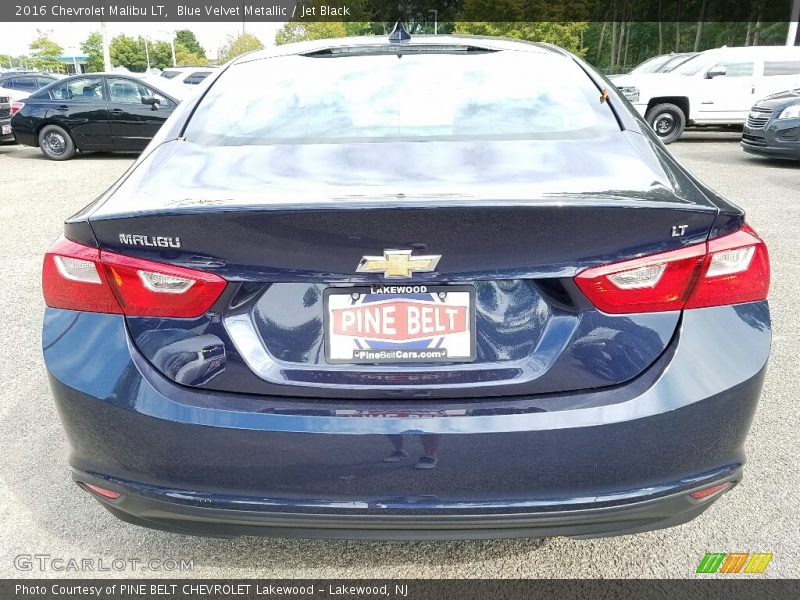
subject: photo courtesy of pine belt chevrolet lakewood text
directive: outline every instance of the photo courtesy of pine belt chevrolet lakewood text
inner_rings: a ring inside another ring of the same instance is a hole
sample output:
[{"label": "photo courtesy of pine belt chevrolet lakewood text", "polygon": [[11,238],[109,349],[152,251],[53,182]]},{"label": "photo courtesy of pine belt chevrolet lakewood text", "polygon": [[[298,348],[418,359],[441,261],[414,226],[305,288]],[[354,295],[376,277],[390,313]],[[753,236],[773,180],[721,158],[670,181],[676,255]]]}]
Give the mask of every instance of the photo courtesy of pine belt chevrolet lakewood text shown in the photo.
[{"label": "photo courtesy of pine belt chevrolet lakewood text", "polygon": [[304,42],[244,55],[210,74],[201,92],[179,103],[136,162],[108,191],[65,222],[63,235],[43,257],[44,355],[57,408],[71,447],[69,462],[76,483],[116,516],[137,525],[190,534],[406,539],[621,535],[673,526],[695,518],[742,480],[745,441],[762,387],[771,341],[768,249],[737,207],[708,188],[675,160],[649,125],[607,80],[577,57],[553,45],[483,38],[410,36],[398,26],[390,36]]}]

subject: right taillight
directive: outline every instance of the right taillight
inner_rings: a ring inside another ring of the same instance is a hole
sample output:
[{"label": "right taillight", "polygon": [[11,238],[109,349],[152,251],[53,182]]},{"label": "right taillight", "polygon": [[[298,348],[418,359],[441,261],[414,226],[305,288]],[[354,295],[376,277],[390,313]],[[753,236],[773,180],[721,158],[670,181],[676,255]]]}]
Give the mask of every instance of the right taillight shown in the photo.
[{"label": "right taillight", "polygon": [[228,283],[217,275],[192,269],[125,256],[82,245],[62,238],[46,254],[43,266],[43,291],[46,304],[50,307],[91,312],[99,312],[139,316],[192,318],[205,314],[219,297]]},{"label": "right taillight", "polygon": [[587,269],[575,276],[575,283],[598,309],[613,314],[666,311],[734,304],[766,299],[769,285],[769,259],[766,245],[749,226],[744,226],[741,230],[720,238],[680,249]]},{"label": "right taillight", "polygon": [[14,101],[11,105],[10,111],[10,115],[14,115],[15,114],[25,106],[24,102],[18,101]]},{"label": "right taillight", "polygon": [[749,226],[745,225],[742,229],[734,233],[708,242],[708,252],[703,263],[700,274],[687,300],[684,308],[697,308],[742,303],[767,299],[770,276],[769,256],[766,245]]}]

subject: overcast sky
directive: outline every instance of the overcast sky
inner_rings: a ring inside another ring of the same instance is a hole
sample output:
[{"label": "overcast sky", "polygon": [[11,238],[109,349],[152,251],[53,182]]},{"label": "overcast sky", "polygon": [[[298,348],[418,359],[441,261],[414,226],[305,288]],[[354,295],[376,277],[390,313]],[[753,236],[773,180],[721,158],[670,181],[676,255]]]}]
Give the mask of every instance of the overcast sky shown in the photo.
[{"label": "overcast sky", "polygon": [[[29,53],[28,44],[37,37],[37,28],[48,32],[50,38],[66,50],[79,48],[81,42],[85,40],[91,32],[100,30],[100,24],[80,22],[44,23],[5,23],[0,38],[0,54],[25,55]],[[174,30],[187,28],[192,30],[210,58],[215,58],[218,50],[229,34],[238,35],[242,30],[242,23],[230,22],[202,22],[189,24],[169,22],[165,23],[108,23],[106,28],[110,39],[121,33],[135,37],[139,35],[146,36],[151,39],[168,41]],[[245,25],[247,33],[251,33],[260,39],[265,46],[274,46],[274,34],[284,23],[260,22],[249,22]]]}]

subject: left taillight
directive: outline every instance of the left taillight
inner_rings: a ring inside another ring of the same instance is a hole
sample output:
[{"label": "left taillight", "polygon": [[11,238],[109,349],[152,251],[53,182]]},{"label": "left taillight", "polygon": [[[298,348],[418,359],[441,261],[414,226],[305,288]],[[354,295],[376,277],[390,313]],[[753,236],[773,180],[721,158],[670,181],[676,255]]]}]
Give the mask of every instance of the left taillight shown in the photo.
[{"label": "left taillight", "polygon": [[770,272],[768,252],[765,244],[748,225],[730,235],[680,249],[587,269],[579,273],[574,281],[595,307],[606,313],[616,314],[667,311],[735,304],[766,299],[769,286]]},{"label": "left taillight", "polygon": [[14,101],[11,105],[10,111],[10,115],[14,115],[15,114],[24,107],[25,103],[23,102],[18,101]]},{"label": "left taillight", "polygon": [[45,255],[43,267],[43,292],[47,306],[73,310],[142,316],[188,318],[197,317],[208,311],[224,290],[227,281],[217,275],[192,269],[125,256],[82,245],[62,238]]}]

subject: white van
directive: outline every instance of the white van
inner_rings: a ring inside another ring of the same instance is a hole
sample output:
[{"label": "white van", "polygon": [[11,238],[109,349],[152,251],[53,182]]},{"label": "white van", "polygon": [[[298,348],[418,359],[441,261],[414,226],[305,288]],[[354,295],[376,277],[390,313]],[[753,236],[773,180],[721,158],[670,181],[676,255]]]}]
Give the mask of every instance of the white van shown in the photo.
[{"label": "white van", "polygon": [[687,125],[743,125],[752,106],[761,98],[779,92],[800,87],[800,47],[774,46],[751,46],[747,47],[726,47],[703,52],[666,74],[632,74],[615,78],[614,83],[650,124],[664,143],[670,143],[680,137]]}]

